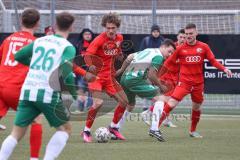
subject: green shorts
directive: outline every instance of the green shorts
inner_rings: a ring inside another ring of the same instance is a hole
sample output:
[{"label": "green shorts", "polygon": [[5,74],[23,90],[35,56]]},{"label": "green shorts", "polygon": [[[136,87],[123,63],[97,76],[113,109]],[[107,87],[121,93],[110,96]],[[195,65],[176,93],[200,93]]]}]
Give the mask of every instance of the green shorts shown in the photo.
[{"label": "green shorts", "polygon": [[28,101],[24,100],[20,100],[18,106],[14,124],[17,126],[24,127],[30,125],[37,116],[42,113],[44,114],[47,120],[50,125],[51,126],[56,128],[66,123],[69,119],[67,110],[63,105],[62,101],[59,97],[58,99],[52,101],[52,103],[45,103],[37,101],[37,102]]},{"label": "green shorts", "polygon": [[152,99],[159,93],[159,88],[148,83],[147,80],[143,79],[135,78],[130,78],[126,76],[122,76],[121,80],[121,84],[123,87],[124,91],[128,98],[129,104],[135,104],[135,99],[136,95],[142,98],[146,98],[151,100]]}]

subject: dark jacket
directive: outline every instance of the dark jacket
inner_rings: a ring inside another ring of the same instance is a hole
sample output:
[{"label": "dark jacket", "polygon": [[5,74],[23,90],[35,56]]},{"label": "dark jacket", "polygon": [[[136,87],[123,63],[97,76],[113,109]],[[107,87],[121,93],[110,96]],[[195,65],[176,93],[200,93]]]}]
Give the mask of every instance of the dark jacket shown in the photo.
[{"label": "dark jacket", "polygon": [[142,40],[139,50],[140,51],[141,51],[147,48],[159,48],[161,44],[164,40],[164,37],[160,35],[158,38],[156,38],[151,35],[146,37]]},{"label": "dark jacket", "polygon": [[84,46],[85,43],[86,45],[86,41],[84,44],[83,33],[86,32],[90,32],[92,35],[92,40],[88,42],[89,44],[93,41],[94,37],[94,33],[89,29],[88,28],[84,28],[81,33],[80,33],[78,38],[76,42],[72,44],[75,46],[76,50],[76,56],[74,60],[75,63],[80,66],[84,65],[85,63],[82,55],[86,50],[88,46]]}]

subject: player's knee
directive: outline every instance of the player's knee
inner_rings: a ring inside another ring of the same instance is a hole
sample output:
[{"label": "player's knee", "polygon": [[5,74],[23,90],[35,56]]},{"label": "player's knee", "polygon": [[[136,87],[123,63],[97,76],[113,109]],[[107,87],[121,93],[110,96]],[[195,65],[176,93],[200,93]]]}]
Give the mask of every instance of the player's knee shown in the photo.
[{"label": "player's knee", "polygon": [[170,98],[167,103],[168,103],[169,106],[173,108],[176,107],[179,102],[180,101],[175,100],[177,99]]},{"label": "player's knee", "polygon": [[133,110],[135,106],[133,105],[128,105],[127,107],[127,111],[129,112],[133,112],[131,111]]},{"label": "player's knee", "polygon": [[72,128],[70,123],[68,122],[63,125],[57,128],[58,131],[62,131],[66,132],[70,135],[72,131]]},{"label": "player's knee", "polygon": [[128,106],[128,100],[126,99],[120,99],[119,102],[121,105],[121,106],[126,107]]},{"label": "player's knee", "polygon": [[33,123],[40,124],[42,124],[42,116],[40,115],[34,119]]},{"label": "player's knee", "polygon": [[102,106],[103,102],[103,100],[101,99],[94,99],[93,103],[95,108],[98,108]]},{"label": "player's knee", "polygon": [[195,110],[196,110],[196,111],[201,109],[201,104],[203,103],[197,103],[193,102],[192,105],[192,109]]},{"label": "player's knee", "polygon": [[65,130],[70,136],[72,132],[71,126],[66,128],[65,129]]}]

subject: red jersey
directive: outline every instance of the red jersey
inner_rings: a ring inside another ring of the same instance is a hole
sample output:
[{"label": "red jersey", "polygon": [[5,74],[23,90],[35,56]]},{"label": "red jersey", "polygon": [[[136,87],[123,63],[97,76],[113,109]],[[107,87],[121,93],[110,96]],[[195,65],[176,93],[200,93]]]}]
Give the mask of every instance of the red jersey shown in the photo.
[{"label": "red jersey", "polygon": [[177,41],[174,43],[176,47],[180,46],[178,42]]},{"label": "red jersey", "polygon": [[180,68],[179,80],[180,82],[184,82],[190,84],[195,84],[204,83],[203,70],[204,59],[207,59],[212,65],[220,70],[224,71],[225,67],[216,60],[214,55],[211,50],[207,44],[199,41],[197,41],[195,45],[189,45],[186,43],[178,47],[172,56],[172,62],[176,62],[176,60],[179,60]]},{"label": "red jersey", "polygon": [[0,47],[0,62],[1,60],[0,67],[0,84],[9,85],[17,85],[21,86],[23,83],[27,74],[28,70],[28,66],[21,64],[14,60],[14,54],[23,47],[34,41],[36,39],[32,34],[28,32],[21,31],[12,34],[4,40]]},{"label": "red jersey", "polygon": [[[109,77],[110,75],[113,76],[115,75],[115,71],[114,64],[116,57],[122,54],[121,48],[121,44],[123,40],[123,36],[121,34],[117,34],[115,39],[113,40],[108,38],[106,34],[106,32],[103,32],[92,41],[87,49],[86,56],[89,55],[95,55],[97,60],[96,59],[97,62],[93,62],[93,66],[94,64],[100,64],[101,62],[101,68],[98,68],[98,76],[101,77]],[[87,64],[90,65],[89,62],[86,61]],[[94,65],[97,66],[99,65]]]},{"label": "red jersey", "polygon": [[81,56],[84,56],[86,53],[86,51],[90,44],[91,43],[85,40],[83,42],[82,51],[80,53]]},{"label": "red jersey", "polygon": [[[173,59],[172,61],[173,56],[169,56],[171,57],[168,57],[166,61],[165,60],[163,66],[165,71],[166,68],[166,73],[165,73],[161,75],[160,76],[160,80],[164,80],[162,81],[168,80],[172,81],[176,83],[178,82],[179,76],[179,71],[180,69],[179,62],[178,60],[174,62]],[[179,47],[178,43],[176,41],[175,43],[176,47]]]},{"label": "red jersey", "polygon": [[175,61],[175,63],[172,59],[173,56],[170,56],[170,58],[169,56],[165,62],[164,61],[163,68],[164,66],[163,70],[167,70],[162,72],[166,72],[161,75],[160,76],[160,80],[168,80],[173,81],[177,83],[178,82],[179,74],[179,65],[178,61]]}]

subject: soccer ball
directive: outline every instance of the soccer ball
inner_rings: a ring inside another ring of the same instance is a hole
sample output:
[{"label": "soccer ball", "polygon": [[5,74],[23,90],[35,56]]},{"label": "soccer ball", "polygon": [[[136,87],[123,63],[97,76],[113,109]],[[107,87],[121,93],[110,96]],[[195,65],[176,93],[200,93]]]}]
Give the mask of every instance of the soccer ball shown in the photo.
[{"label": "soccer ball", "polygon": [[111,135],[109,131],[106,127],[102,127],[98,128],[95,132],[95,139],[96,139],[98,143],[105,143],[109,141],[111,137]]}]

